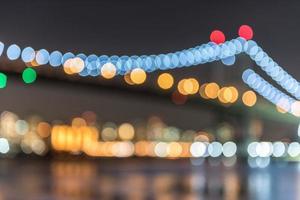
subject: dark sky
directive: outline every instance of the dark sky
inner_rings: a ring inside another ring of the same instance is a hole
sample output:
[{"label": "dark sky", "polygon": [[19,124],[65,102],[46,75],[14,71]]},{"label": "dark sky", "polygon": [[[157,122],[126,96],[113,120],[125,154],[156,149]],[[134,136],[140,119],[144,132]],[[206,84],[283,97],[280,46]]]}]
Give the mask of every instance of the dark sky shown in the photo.
[{"label": "dark sky", "polygon": [[0,39],[6,43],[17,43],[23,46],[30,45],[36,48],[45,48],[51,50],[59,49],[63,51],[70,51],[103,54],[146,54],[166,52],[190,47],[208,41],[209,33],[214,29],[222,29],[229,39],[237,36],[237,29],[242,24],[249,24],[254,28],[256,40],[274,57],[291,72],[297,72],[297,64],[299,60],[298,52],[300,29],[300,2],[295,0],[284,1],[268,0],[262,1],[258,0],[246,1],[229,0],[225,1],[211,0],[190,0],[182,1],[178,0],[166,1],[154,0],[150,1],[132,0],[125,1],[121,0],[53,0],[49,1],[43,0],[31,0],[21,1],[12,0],[1,2],[0,23]]},{"label": "dark sky", "polygon": [[[0,12],[0,40],[7,44],[16,43],[23,47],[31,46],[36,49],[45,48],[51,51],[59,49],[64,52],[71,51],[77,53],[119,55],[126,54],[156,54],[188,48],[208,41],[210,32],[215,29],[223,30],[228,39],[236,37],[238,28],[242,24],[248,24],[253,27],[255,34],[254,39],[282,66],[296,78],[300,81],[300,72],[299,67],[300,59],[298,47],[300,46],[300,1],[292,0],[287,1],[279,0],[251,0],[247,1],[235,0],[220,1],[216,0],[174,0],[170,1],[154,0],[150,1],[132,0],[63,0],[31,0],[21,1],[12,0],[8,1],[1,1]],[[101,104],[96,102],[105,101],[100,86],[98,95],[94,90],[86,90],[80,86],[77,90],[77,85],[71,86],[64,86],[55,92],[58,84],[52,84],[52,86],[34,85],[35,89],[23,88],[21,84],[17,82],[15,86],[10,86],[5,90],[0,92],[0,96],[5,97],[0,110],[7,109],[20,110],[24,113],[34,110],[51,117],[73,115],[84,109],[97,109],[101,113]],[[147,101],[142,105],[148,109],[132,108],[138,113],[149,114],[156,109],[162,114],[168,112],[160,110],[167,105],[163,104],[157,107],[147,106],[152,103]],[[175,123],[181,120],[176,117],[176,107],[170,106],[170,114],[164,117]],[[122,105],[114,100],[114,96],[108,96],[107,104],[104,105],[118,108]],[[190,113],[194,113],[194,121],[182,125],[191,126],[197,124],[197,119],[204,116],[197,113],[194,109],[190,109]],[[22,107],[22,95],[32,95],[25,98],[27,108]],[[223,74],[226,69],[218,69],[213,72]],[[45,99],[52,99],[56,99],[55,103],[46,103]],[[49,112],[55,107],[59,108],[59,113]],[[179,76],[186,72],[177,70],[175,75]],[[121,101],[132,101],[124,95]],[[179,114],[184,116],[189,109],[183,111]],[[235,81],[241,81],[234,77],[228,77]],[[196,67],[188,72],[195,73]],[[75,108],[67,105],[68,100]],[[117,114],[110,114],[111,119]],[[106,108],[103,115],[109,112]],[[208,68],[205,73],[211,73]],[[69,96],[63,90],[68,90]],[[211,67],[206,65],[199,68]],[[51,81],[44,84],[51,85]],[[200,79],[205,78],[199,74]],[[86,100],[93,97],[91,101]]]}]

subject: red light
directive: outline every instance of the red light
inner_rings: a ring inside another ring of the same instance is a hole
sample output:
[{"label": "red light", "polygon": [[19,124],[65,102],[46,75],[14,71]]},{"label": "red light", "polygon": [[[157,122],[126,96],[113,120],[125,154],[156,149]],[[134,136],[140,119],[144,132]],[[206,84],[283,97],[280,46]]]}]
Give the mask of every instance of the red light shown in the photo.
[{"label": "red light", "polygon": [[175,103],[177,105],[183,105],[187,100],[187,96],[185,95],[180,94],[178,91],[174,91],[172,94],[172,99],[173,103]]},{"label": "red light", "polygon": [[242,37],[247,40],[249,40],[253,38],[253,31],[251,27],[247,25],[243,25],[241,26],[240,27],[238,33],[240,37]]},{"label": "red light", "polygon": [[215,43],[218,44],[224,43],[225,41],[225,36],[223,32],[218,30],[214,30],[210,35],[210,40]]}]

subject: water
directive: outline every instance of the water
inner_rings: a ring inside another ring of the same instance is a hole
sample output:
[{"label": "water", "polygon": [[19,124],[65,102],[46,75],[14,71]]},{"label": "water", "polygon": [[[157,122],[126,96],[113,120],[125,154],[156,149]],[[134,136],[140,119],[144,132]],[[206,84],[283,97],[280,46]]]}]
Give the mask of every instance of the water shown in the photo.
[{"label": "water", "polygon": [[211,163],[205,162],[198,166],[192,166],[189,160],[165,160],[143,159],[131,158],[133,159],[101,159],[97,160],[67,159],[60,160],[48,159],[4,159],[0,160],[0,200],[13,199],[29,199],[33,200],[37,199],[74,200],[96,199],[111,200],[123,199],[138,200],[143,199],[147,200],[154,199],[162,200],[177,199],[190,200],[209,199],[223,199],[227,200],[248,199],[268,200],[269,199],[300,199],[300,190],[298,190],[300,179],[298,164],[292,163],[272,163],[267,167],[262,169],[258,168],[250,168],[245,162],[239,162],[231,167],[225,167],[221,162]]}]

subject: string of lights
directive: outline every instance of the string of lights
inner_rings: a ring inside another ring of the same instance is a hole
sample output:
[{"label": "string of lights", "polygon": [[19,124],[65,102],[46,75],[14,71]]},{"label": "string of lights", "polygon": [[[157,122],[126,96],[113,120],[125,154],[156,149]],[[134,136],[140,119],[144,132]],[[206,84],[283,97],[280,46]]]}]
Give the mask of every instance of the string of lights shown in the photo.
[{"label": "string of lights", "polygon": [[300,116],[299,109],[300,109],[300,105],[298,101],[282,92],[263,79],[263,78],[252,70],[248,69],[243,72],[242,78],[245,83],[254,90],[266,99],[274,104],[279,107],[279,108],[296,116]]},{"label": "string of lights", "polygon": [[244,48],[244,52],[249,55],[251,59],[255,61],[258,66],[264,71],[275,81],[283,88],[297,99],[300,99],[300,85],[298,81],[290,75],[271,58],[267,55],[267,53],[262,50],[262,48],[257,45],[255,41],[250,40],[245,43]]},{"label": "string of lights", "polygon": [[[188,67],[194,65],[204,64],[208,62],[212,62],[220,59],[225,65],[232,65],[235,60],[235,55],[243,52],[243,46],[246,41],[244,37],[239,37],[230,41],[223,41],[222,43],[217,39],[220,37],[213,32],[211,37],[212,41],[193,48],[186,49],[172,53],[160,54],[157,55],[127,56],[128,55],[120,56],[115,55],[111,56],[104,55],[98,56],[94,54],[88,56],[82,53],[75,55],[74,53],[70,52],[63,54],[59,51],[54,51],[50,53],[45,49],[43,49],[36,51],[31,47],[26,47],[22,50],[18,45],[13,44],[8,47],[6,51],[7,58],[10,60],[16,60],[21,58],[23,62],[27,64],[33,62],[38,65],[43,65],[48,64],[54,67],[64,66],[68,70],[64,70],[68,73],[77,73],[81,76],[96,76],[110,72],[113,76],[118,74],[123,75],[137,68],[141,69],[147,72],[151,72],[157,70],[168,70],[183,67]],[[2,53],[4,49],[4,44],[1,42],[0,51]]]},{"label": "string of lights", "polygon": [[235,159],[240,156],[244,156],[248,157],[248,162],[253,163],[255,158],[260,159],[264,159],[269,162],[272,159],[292,159],[297,160],[300,153],[300,146],[299,142],[285,139],[273,141],[258,140],[250,141],[242,145],[238,145],[235,136],[234,127],[229,124],[223,123],[215,130],[211,130],[206,128],[199,131],[191,129],[186,130],[165,124],[159,117],[154,116],[141,123],[141,121],[117,123],[112,122],[98,121],[95,113],[91,111],[86,111],[80,116],[72,118],[71,123],[65,123],[61,121],[58,125],[56,119],[52,122],[43,121],[41,116],[37,117],[34,115],[26,119],[22,119],[17,114],[7,111],[3,111],[0,116],[0,156],[13,156],[18,153],[35,154],[39,156],[44,156],[50,151],[57,153],[69,153],[73,155],[81,155],[83,152],[86,156],[95,157],[157,157],[166,159],[185,158],[228,158]]},{"label": "string of lights", "polygon": [[[235,62],[235,56],[242,53],[246,53],[264,71],[283,88],[297,99],[300,99],[300,83],[269,57],[267,53],[253,40],[253,31],[251,27],[247,25],[242,25],[239,29],[238,33],[239,37],[226,41],[224,33],[218,30],[213,31],[210,36],[210,42],[191,48],[171,53],[153,55],[129,56],[125,55],[121,56],[114,55],[110,56],[104,55],[97,56],[96,54],[88,55],[83,53],[77,54],[71,52],[63,53],[57,50],[50,53],[45,49],[35,50],[31,47],[26,47],[22,49],[16,44],[9,45],[6,51],[7,59],[14,61],[20,58],[28,66],[49,65],[55,68],[62,66],[67,74],[78,74],[81,76],[98,76],[101,74],[104,78],[108,79],[112,78],[116,75],[124,75],[125,81],[134,84],[140,84],[144,82],[146,78],[146,72],[152,72],[156,70],[170,70],[176,68],[189,67],[195,65],[203,64],[220,60],[225,65],[233,65]],[[289,112],[295,113],[291,109],[295,102],[298,104],[296,100],[283,93],[271,85],[254,72],[250,70],[246,70],[243,75],[243,81],[268,100]],[[35,69],[27,68],[23,71],[22,77],[25,83],[31,83],[35,81],[36,77]],[[7,79],[5,74],[0,73],[0,88],[5,88]],[[0,41],[0,56],[4,51],[4,44]],[[184,81],[178,85],[179,92]],[[192,94],[198,92],[199,86],[196,91],[187,92]],[[191,78],[188,82],[193,82]],[[166,84],[166,88],[171,87]],[[130,73],[130,76],[125,76]]]}]

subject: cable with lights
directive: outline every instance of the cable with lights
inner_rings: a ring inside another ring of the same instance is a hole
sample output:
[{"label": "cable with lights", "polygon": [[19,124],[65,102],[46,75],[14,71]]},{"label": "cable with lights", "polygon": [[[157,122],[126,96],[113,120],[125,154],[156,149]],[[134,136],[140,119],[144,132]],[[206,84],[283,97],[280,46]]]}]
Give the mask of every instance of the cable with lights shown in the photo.
[{"label": "cable with lights", "polygon": [[[192,66],[220,60],[225,65],[233,65],[235,62],[235,56],[242,53],[246,53],[253,61],[285,90],[297,99],[300,99],[300,83],[275,62],[268,55],[256,42],[252,40],[254,34],[252,28],[247,25],[242,25],[238,31],[239,37],[231,40],[226,41],[224,33],[219,30],[214,30],[210,35],[210,42],[191,48],[171,53],[153,55],[129,56],[125,55],[121,56],[114,55],[110,56],[104,55],[97,56],[96,54],[87,55],[83,53],[75,54],[71,52],[63,53],[57,50],[50,53],[45,49],[35,50],[31,47],[26,47],[22,49],[16,44],[9,45],[6,50],[6,54],[8,59],[13,61],[21,58],[24,63],[28,66],[49,65],[56,68],[62,65],[66,74],[78,74],[81,76],[97,76],[101,74],[104,78],[110,79],[117,75],[125,75],[130,72],[139,76],[130,76],[131,80],[134,84],[140,84],[144,82],[146,72],[152,72],[156,70],[168,70],[176,68],[188,67]],[[286,97],[289,105],[292,105],[296,100],[286,95],[268,83],[260,77],[255,72],[251,72],[251,76],[256,76],[258,81],[266,85],[266,87],[280,95]],[[36,77],[36,71],[32,68],[26,68],[23,72],[22,77],[25,83],[31,83],[35,81]],[[246,79],[243,78],[246,83],[267,99],[273,103],[278,104],[278,102],[263,93]],[[3,88],[6,86],[7,78],[4,74],[0,74],[0,87]],[[4,44],[0,41],[0,56],[4,50]],[[249,72],[247,69],[243,76]]]}]

